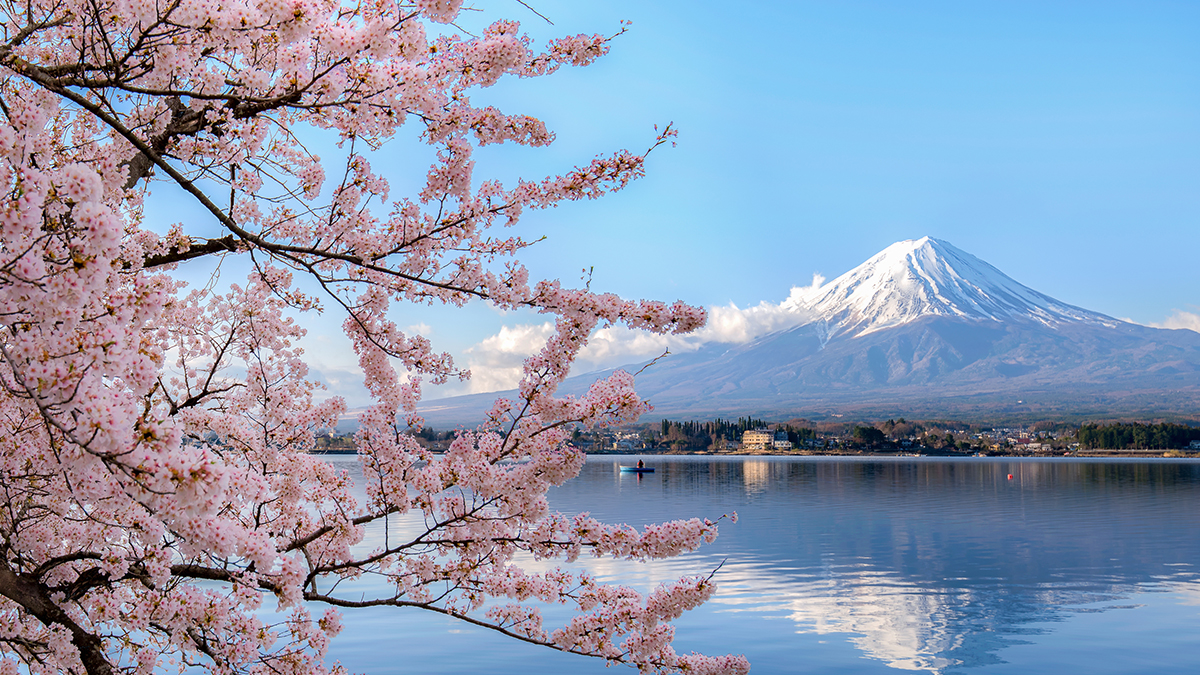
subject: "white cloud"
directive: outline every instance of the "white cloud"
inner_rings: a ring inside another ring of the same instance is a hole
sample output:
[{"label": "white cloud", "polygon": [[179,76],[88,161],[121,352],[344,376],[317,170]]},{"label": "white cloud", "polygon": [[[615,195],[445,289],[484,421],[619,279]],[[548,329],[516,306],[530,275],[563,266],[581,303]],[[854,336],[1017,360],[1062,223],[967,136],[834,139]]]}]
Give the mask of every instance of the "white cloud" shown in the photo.
[{"label": "white cloud", "polygon": [[777,304],[764,301],[755,306],[744,309],[739,308],[734,304],[722,307],[710,307],[708,321],[704,328],[685,339],[695,344],[695,348],[708,342],[729,343],[747,342],[763,335],[806,323],[812,318],[807,309],[807,298],[824,284],[825,278],[819,274],[814,274],[812,284],[808,286],[796,286],[791,289],[788,298]]},{"label": "white cloud", "polygon": [[618,325],[597,329],[589,338],[588,343],[581,351],[574,369],[576,373],[593,371],[626,364],[655,356],[669,349],[673,351],[689,351],[693,349],[683,336],[666,336],[633,329]]},{"label": "white cloud", "polygon": [[540,324],[526,324],[514,326],[503,326],[498,333],[487,338],[466,350],[468,367],[473,374],[468,384],[468,393],[488,392],[512,388],[518,384],[522,373],[524,360],[539,350],[553,333],[553,322],[547,322]]},{"label": "white cloud", "polygon": [[[690,335],[661,335],[629,329],[621,325],[601,328],[593,332],[572,369],[574,375],[647,361],[667,351],[682,353],[694,351],[709,343],[743,343],[768,333],[808,322],[805,298],[823,284],[825,278],[814,274],[812,285],[792,288],[788,297],[779,303],[764,302],[744,309],[732,304],[709,308],[709,320],[704,328]],[[523,361],[539,350],[553,333],[553,322],[502,325],[499,331],[460,351],[455,358],[456,364],[471,371],[473,377],[465,383],[454,380],[439,386],[425,385],[426,398],[434,398],[511,389],[517,386],[523,373]],[[362,384],[363,375],[357,357],[345,336],[336,332],[313,332],[301,340],[312,376],[329,386],[323,396],[342,395],[351,408],[368,404],[370,398]],[[429,336],[435,331],[428,323],[421,322],[406,327],[406,333]]]},{"label": "white cloud", "polygon": [[[811,286],[793,287],[788,298],[777,304],[765,302],[745,309],[733,305],[709,308],[709,320],[705,327],[691,335],[658,335],[621,326],[610,326],[596,330],[579,356],[572,371],[576,374],[611,368],[652,359],[668,350],[675,353],[694,351],[709,343],[745,343],[762,335],[805,323],[810,319],[804,299],[824,283],[824,277],[816,273]],[[524,360],[542,347],[553,332],[553,323],[503,326],[499,332],[467,349],[467,366],[473,374],[467,388],[471,394],[513,388],[519,383]],[[445,390],[440,395],[453,395],[460,392]]]},{"label": "white cloud", "polygon": [[1200,314],[1176,310],[1172,315],[1168,317],[1161,323],[1153,322],[1146,324],[1152,327],[1172,329],[1187,329],[1200,332]]},{"label": "white cloud", "polygon": [[815,273],[812,286],[793,287],[788,298],[778,304],[763,302],[756,306],[740,309],[732,303],[727,307],[710,307],[708,324],[696,334],[697,338],[705,342],[737,343],[750,341],[759,336],[805,323],[812,317],[806,310],[804,300],[824,283],[824,277]]},{"label": "white cloud", "polygon": [[309,378],[323,383],[327,389],[316,392],[316,399],[324,400],[332,396],[342,396],[350,407],[365,406],[371,401],[363,383],[363,373],[349,339],[340,333],[311,331],[298,341],[298,346],[303,349],[303,358],[309,369]]}]

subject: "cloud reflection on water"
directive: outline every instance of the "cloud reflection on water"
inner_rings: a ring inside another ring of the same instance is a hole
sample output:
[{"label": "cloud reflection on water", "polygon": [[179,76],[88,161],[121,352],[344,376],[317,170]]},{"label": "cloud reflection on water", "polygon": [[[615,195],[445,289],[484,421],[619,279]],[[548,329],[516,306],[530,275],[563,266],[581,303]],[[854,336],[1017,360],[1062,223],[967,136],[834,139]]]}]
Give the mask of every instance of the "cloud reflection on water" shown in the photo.
[{"label": "cloud reflection on water", "polygon": [[[1200,494],[1200,466],[1193,463],[1141,463],[969,461],[879,461],[751,459],[716,460],[692,459],[659,467],[663,487],[655,494],[621,495],[621,507],[632,513],[653,512],[669,494],[671,518],[683,511],[711,515],[713,508],[735,507],[743,518],[737,526],[724,528],[715,548],[662,567],[659,582],[679,574],[682,567],[729,556],[717,579],[722,588],[712,602],[715,613],[789,618],[797,633],[842,634],[866,656],[896,669],[937,673],[1003,663],[1002,649],[1054,631],[1053,625],[1079,612],[1139,610],[1135,596],[1145,593],[1174,593],[1182,603],[1200,594],[1197,571],[1191,560],[1200,560],[1200,538],[1193,535],[1200,520],[1192,508]],[[575,490],[569,505],[602,500],[598,490]]]},{"label": "cloud reflection on water", "polygon": [[[1006,663],[1023,643],[1055,641],[1057,628],[1081,614],[1130,612],[1129,621],[1176,631],[1198,624],[1193,606],[1200,603],[1199,538],[1200,465],[1194,463],[863,461],[742,458],[652,458],[658,472],[644,477],[621,475],[614,466],[631,458],[592,457],[580,478],[552,492],[552,507],[565,512],[589,511],[602,520],[640,525],[679,517],[714,516],[736,510],[741,518],[737,525],[724,524],[717,543],[689,556],[647,564],[584,558],[579,563],[604,580],[621,581],[645,591],[685,574],[704,573],[724,563],[716,577],[721,589],[711,602],[686,616],[679,633],[682,642],[695,630],[720,637],[722,644],[684,645],[712,651],[746,651],[757,673],[788,672],[803,656],[800,638],[791,643],[773,627],[787,620],[793,635],[840,635],[863,657],[891,669],[935,673],[958,672]],[[1141,648],[1120,634],[1107,641],[1113,651]],[[1147,593],[1170,594],[1175,602],[1143,607]],[[1053,672],[1038,664],[1014,662],[1025,673]],[[420,523],[393,522],[393,531],[415,529]],[[534,570],[559,563],[524,561]],[[1178,626],[1180,612],[1192,623]],[[1163,616],[1164,605],[1180,611]]]}]

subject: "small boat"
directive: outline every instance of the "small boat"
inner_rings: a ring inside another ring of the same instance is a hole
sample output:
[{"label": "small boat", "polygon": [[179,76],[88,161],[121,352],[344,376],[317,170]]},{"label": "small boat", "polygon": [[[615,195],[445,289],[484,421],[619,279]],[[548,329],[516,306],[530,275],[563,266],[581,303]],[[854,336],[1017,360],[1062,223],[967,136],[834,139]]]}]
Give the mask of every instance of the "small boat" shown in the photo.
[{"label": "small boat", "polygon": [[655,471],[654,467],[649,467],[627,466],[622,465],[619,467],[621,472],[642,473],[651,473]]}]

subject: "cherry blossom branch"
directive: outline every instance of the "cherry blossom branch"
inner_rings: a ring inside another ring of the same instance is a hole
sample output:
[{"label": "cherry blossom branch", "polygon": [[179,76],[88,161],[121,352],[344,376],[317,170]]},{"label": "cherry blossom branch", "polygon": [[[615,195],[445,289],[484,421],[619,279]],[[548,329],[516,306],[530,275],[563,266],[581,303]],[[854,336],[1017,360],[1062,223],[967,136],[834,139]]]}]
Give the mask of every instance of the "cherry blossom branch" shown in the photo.
[{"label": "cherry blossom branch", "polygon": [[116,671],[106,657],[102,640],[97,636],[86,631],[50,598],[39,583],[24,576],[13,572],[7,565],[0,565],[0,594],[15,603],[48,627],[59,624],[70,633],[70,641],[78,651],[79,657],[88,675],[113,675]]}]

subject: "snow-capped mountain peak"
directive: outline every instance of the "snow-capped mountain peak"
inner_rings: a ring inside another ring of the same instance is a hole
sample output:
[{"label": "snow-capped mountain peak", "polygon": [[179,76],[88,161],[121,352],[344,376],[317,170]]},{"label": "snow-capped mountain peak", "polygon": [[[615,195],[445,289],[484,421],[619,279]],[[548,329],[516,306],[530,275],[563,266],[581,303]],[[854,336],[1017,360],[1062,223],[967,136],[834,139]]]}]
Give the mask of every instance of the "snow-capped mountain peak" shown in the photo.
[{"label": "snow-capped mountain peak", "polygon": [[819,287],[790,298],[793,310],[811,315],[816,323],[826,328],[826,337],[836,336],[853,337],[900,325],[928,316],[942,316],[984,321],[1028,320],[1048,325],[1079,321],[1112,326],[1118,323],[1115,319],[1061,302],[1018,283],[988,263],[941,240],[925,237],[893,244],[854,269]]},{"label": "snow-capped mountain peak", "polygon": [[[899,412],[930,418],[1014,419],[1044,413],[1051,419],[1093,411],[1100,417],[1193,416],[1200,407],[1200,334],[1185,330],[1164,330],[1131,324],[1061,302],[1018,283],[989,264],[940,240],[924,238],[896,243],[853,270],[829,282],[795,289],[782,305],[764,303],[752,312],[728,311],[745,322],[749,313],[757,324],[778,324],[751,340],[715,340],[695,350],[681,349],[668,360],[628,364],[624,369],[638,374],[638,391],[655,403],[655,414],[678,419],[729,418],[747,414],[788,418],[851,414],[862,419],[893,417]],[[441,400],[421,411],[428,422],[453,426],[482,420],[492,394]],[[568,378],[560,392],[580,394],[595,383],[595,373]],[[713,334],[735,334],[736,319]],[[712,314],[712,324],[721,324],[723,307]]]}]

